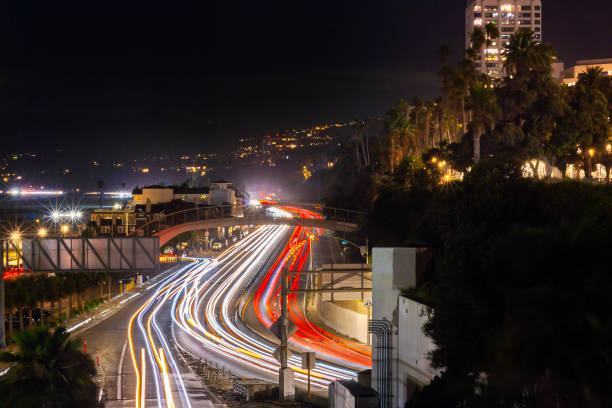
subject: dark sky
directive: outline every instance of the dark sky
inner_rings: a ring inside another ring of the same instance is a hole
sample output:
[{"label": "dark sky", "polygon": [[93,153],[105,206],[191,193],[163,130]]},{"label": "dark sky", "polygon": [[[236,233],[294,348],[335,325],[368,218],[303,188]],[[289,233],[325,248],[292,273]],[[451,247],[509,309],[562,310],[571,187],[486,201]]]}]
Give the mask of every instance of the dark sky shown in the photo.
[{"label": "dark sky", "polygon": [[[4,3],[3,16],[8,30],[3,40],[9,51],[4,71],[8,101],[2,118],[4,146],[34,149],[71,146],[112,156],[132,156],[138,152],[208,150],[228,146],[228,141],[244,136],[258,136],[274,128],[305,127],[321,121],[341,121],[383,113],[396,98],[433,97],[439,92],[435,74],[439,65],[436,48],[446,42],[458,57],[464,46],[464,0],[279,1],[121,2],[37,2],[21,0]],[[543,5],[543,37],[557,48],[561,58],[569,64],[580,58],[612,57],[612,3],[608,0],[546,0]]]}]

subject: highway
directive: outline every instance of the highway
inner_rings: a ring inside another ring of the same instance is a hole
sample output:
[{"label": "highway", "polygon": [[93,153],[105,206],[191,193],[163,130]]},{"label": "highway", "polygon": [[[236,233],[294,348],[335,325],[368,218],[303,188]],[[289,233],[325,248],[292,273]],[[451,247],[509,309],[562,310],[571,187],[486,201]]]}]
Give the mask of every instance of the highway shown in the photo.
[{"label": "highway", "polygon": [[[262,226],[214,259],[195,259],[174,269],[126,308],[85,333],[88,339],[95,338],[93,346],[108,349],[102,359],[105,376],[104,387],[110,406],[204,407],[220,401],[202,385],[191,371],[178,350],[196,357],[214,361],[239,376],[276,381],[279,364],[271,354],[277,346],[266,329],[279,315],[278,301],[280,269],[285,266],[298,273],[308,258],[312,241],[320,231],[306,227],[275,226]],[[317,352],[317,364],[312,373],[312,383],[316,390],[325,391],[329,382],[335,379],[354,379],[357,372],[371,364],[371,355],[356,345],[334,336],[308,321],[303,312],[304,297],[291,294],[289,316],[299,329],[290,340],[294,350],[312,350]],[[288,364],[295,370],[297,385],[306,383],[306,372],[301,369],[301,361],[298,353],[292,353]],[[316,215],[297,208],[271,209],[287,216],[311,217]],[[305,284],[296,274],[291,283],[293,289]]]}]

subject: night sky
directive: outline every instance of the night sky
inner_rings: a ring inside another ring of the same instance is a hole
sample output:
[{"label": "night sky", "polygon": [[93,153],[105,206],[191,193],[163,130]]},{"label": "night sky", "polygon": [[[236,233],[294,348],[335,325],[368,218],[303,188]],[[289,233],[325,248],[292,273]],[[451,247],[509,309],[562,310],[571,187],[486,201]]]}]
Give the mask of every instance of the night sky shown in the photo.
[{"label": "night sky", "polygon": [[[276,128],[307,127],[315,123],[341,121],[384,113],[397,98],[435,97],[439,91],[435,74],[440,65],[436,50],[441,43],[449,44],[457,59],[464,47],[464,4],[463,0],[331,1],[234,1],[189,3],[185,2],[45,2],[13,1],[3,9],[8,56],[3,71],[7,99],[2,117],[5,148],[42,150],[59,147],[90,152],[109,157],[131,157],[158,152],[173,153],[227,148],[239,137],[259,136]],[[552,43],[567,66],[577,59],[612,57],[612,5],[609,0],[546,0],[543,5],[543,39]]]}]

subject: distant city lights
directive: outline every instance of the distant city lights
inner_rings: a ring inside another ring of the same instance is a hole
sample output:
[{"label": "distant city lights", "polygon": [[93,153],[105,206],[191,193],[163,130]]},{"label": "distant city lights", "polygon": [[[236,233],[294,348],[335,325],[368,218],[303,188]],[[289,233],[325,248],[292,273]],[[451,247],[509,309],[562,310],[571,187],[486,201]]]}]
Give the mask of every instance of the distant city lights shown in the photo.
[{"label": "distant city lights", "polygon": [[15,189],[8,190],[5,192],[9,195],[18,196],[54,196],[63,195],[63,191],[35,190],[22,189],[15,188]]}]

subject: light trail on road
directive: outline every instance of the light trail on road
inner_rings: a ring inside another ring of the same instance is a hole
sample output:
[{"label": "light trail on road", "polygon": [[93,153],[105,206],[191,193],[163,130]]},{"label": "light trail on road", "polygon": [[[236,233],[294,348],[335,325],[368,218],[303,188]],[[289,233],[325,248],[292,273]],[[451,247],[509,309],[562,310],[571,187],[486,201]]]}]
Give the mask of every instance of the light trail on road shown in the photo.
[{"label": "light trail on road", "polygon": [[[128,327],[128,344],[136,379],[134,398],[136,407],[143,407],[147,399],[145,394],[154,392],[158,407],[192,406],[170,345],[167,328],[160,327],[159,319],[160,311],[168,309],[175,327],[196,341],[204,352],[214,354],[246,368],[256,375],[277,376],[280,365],[273,356],[276,345],[254,331],[243,327],[236,312],[237,303],[263,270],[266,275],[258,291],[268,294],[253,302],[256,311],[263,307],[270,324],[279,314],[274,302],[280,268],[290,261],[294,270],[300,271],[310,251],[309,242],[304,243],[304,234],[320,233],[310,228],[279,226],[263,226],[214,259],[197,259],[191,264],[182,267],[155,286],[153,292],[131,318]],[[290,316],[300,329],[290,340],[305,348],[313,349],[338,360],[351,361],[351,367],[318,360],[312,374],[312,385],[323,390],[334,379],[356,379],[356,365],[366,367],[371,363],[367,356],[309,322],[300,309],[296,294],[290,296]],[[288,364],[295,372],[295,381],[306,384],[307,372],[301,369],[301,357],[291,353]],[[284,251],[267,273],[263,267],[274,250],[285,245]],[[291,216],[288,212],[274,208],[277,215]],[[289,244],[282,241],[293,230]],[[299,276],[295,277],[292,287],[297,288]],[[312,216],[302,212],[303,217]]]}]

